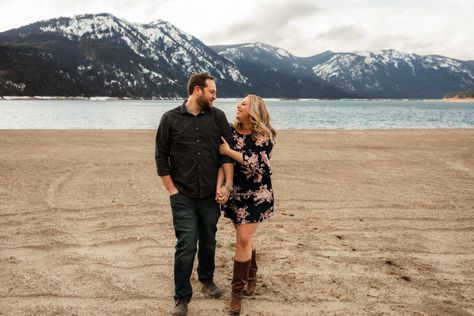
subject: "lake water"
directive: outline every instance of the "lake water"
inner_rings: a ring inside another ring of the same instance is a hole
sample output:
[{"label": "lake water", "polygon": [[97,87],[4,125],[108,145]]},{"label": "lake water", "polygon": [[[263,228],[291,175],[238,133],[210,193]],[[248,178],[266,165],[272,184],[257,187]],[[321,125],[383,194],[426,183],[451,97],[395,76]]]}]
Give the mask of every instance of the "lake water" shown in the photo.
[{"label": "lake water", "polygon": [[[400,100],[277,100],[267,99],[274,126],[278,129],[381,129],[404,128],[474,128],[474,103],[465,103]],[[156,129],[163,113],[179,105],[181,101],[165,101],[115,100],[101,101],[79,100],[0,100],[0,129]],[[219,99],[213,104],[225,112],[229,120],[233,120],[237,101],[232,99]]]}]

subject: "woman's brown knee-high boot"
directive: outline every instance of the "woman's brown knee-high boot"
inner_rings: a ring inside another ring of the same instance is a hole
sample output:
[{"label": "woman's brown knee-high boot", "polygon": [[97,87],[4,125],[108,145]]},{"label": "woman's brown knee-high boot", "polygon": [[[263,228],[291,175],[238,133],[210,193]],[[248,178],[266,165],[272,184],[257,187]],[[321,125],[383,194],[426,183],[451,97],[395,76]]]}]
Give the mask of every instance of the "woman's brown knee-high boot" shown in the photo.
[{"label": "woman's brown knee-high boot", "polygon": [[245,262],[241,262],[234,259],[233,277],[231,285],[232,285],[231,300],[229,308],[229,315],[240,315],[241,303],[243,295],[243,291],[247,282],[251,260]]},{"label": "woman's brown knee-high boot", "polygon": [[254,295],[253,294],[255,290],[257,282],[257,274],[258,268],[256,260],[256,250],[253,250],[252,253],[251,263],[250,265],[248,279],[247,285],[243,293],[246,296]]}]

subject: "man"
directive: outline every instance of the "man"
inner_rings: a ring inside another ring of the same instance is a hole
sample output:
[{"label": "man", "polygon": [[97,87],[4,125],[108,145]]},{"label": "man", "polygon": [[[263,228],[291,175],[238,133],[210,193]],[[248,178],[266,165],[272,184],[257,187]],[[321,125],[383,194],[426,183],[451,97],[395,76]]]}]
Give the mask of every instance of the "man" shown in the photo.
[{"label": "man", "polygon": [[[180,106],[165,113],[162,117],[157,131],[155,157],[158,174],[169,193],[175,233],[177,239],[174,262],[175,304],[173,315],[186,315],[187,307],[193,293],[190,281],[196,250],[198,254],[198,279],[203,285],[202,292],[208,297],[218,298],[223,292],[212,282],[215,266],[215,253],[217,222],[220,216],[219,204],[225,204],[232,190],[233,178],[233,162],[228,156],[219,156],[220,137],[222,136],[230,141],[231,137],[231,129],[223,111],[212,107],[217,92],[214,78],[207,74],[192,74],[188,83],[188,99]],[[220,162],[222,163],[225,174],[225,186],[217,187],[217,175]],[[196,249],[198,240],[200,249]]]}]

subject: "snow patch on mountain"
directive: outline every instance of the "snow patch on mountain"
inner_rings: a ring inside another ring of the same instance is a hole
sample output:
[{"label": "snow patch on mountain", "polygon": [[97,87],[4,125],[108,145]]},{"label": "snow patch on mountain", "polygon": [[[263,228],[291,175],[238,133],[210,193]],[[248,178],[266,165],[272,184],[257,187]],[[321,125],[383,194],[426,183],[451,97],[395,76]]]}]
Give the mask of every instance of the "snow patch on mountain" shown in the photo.
[{"label": "snow patch on mountain", "polygon": [[235,65],[216,59],[216,55],[211,51],[206,51],[205,45],[192,36],[180,30],[166,21],[159,20],[146,24],[129,23],[112,15],[106,13],[94,15],[86,14],[67,19],[58,19],[46,21],[39,29],[44,32],[51,32],[58,33],[72,40],[92,39],[96,40],[107,39],[117,39],[122,41],[139,56],[143,58],[149,58],[158,63],[162,62],[170,64],[174,67],[180,69],[182,73],[187,75],[194,72],[200,72],[217,73],[217,77],[247,84],[249,79],[242,75]]},{"label": "snow patch on mountain", "polygon": [[[383,71],[387,73],[390,66],[399,69],[402,67],[410,67],[412,76],[417,76],[416,64],[420,64],[426,69],[435,69],[444,68],[452,73],[465,74],[474,80],[474,74],[470,70],[465,68],[462,63],[456,60],[440,56],[421,56],[414,54],[409,54],[393,50],[380,50],[382,51],[366,52],[342,53],[338,53],[326,62],[316,65],[312,68],[315,74],[320,77],[327,80],[341,77],[342,76],[356,80],[362,79],[364,74],[369,75],[378,71]],[[370,72],[366,72],[367,68]]]},{"label": "snow patch on mountain", "polygon": [[372,94],[392,89],[396,91],[402,87],[406,90],[410,88],[408,82],[419,82],[424,79],[428,82],[442,82],[442,75],[446,78],[453,78],[458,77],[466,86],[474,84],[474,75],[473,70],[460,61],[440,56],[423,56],[405,53],[391,49],[370,52],[366,51],[358,51],[350,53],[337,53],[327,61],[314,65],[312,69],[315,75],[348,91]]},{"label": "snow patch on mountain", "polygon": [[120,30],[124,28],[128,23],[125,21],[107,14],[90,15],[86,14],[87,15],[79,15],[68,19],[67,23],[62,23],[61,19],[52,20],[48,25],[40,27],[40,30],[47,32],[57,32],[62,34],[70,39],[75,39],[80,38],[86,35],[91,38],[100,39],[110,37],[114,35],[114,33],[120,33]]}]

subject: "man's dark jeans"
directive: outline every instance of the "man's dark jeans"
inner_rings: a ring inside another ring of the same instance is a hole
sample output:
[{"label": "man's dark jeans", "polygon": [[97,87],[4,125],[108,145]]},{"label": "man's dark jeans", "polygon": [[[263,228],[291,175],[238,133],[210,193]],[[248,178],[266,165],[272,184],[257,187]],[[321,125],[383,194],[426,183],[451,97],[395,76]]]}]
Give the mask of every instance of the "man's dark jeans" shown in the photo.
[{"label": "man's dark jeans", "polygon": [[213,278],[215,267],[215,256],[217,223],[220,216],[219,206],[216,202],[213,197],[201,199],[196,199],[188,197],[180,192],[170,197],[170,201],[173,218],[173,223],[177,240],[174,265],[175,294],[174,299],[184,298],[189,301],[192,296],[192,289],[190,281],[195,256],[197,249],[197,243],[199,240],[198,261],[198,277],[201,282],[211,281]]}]

